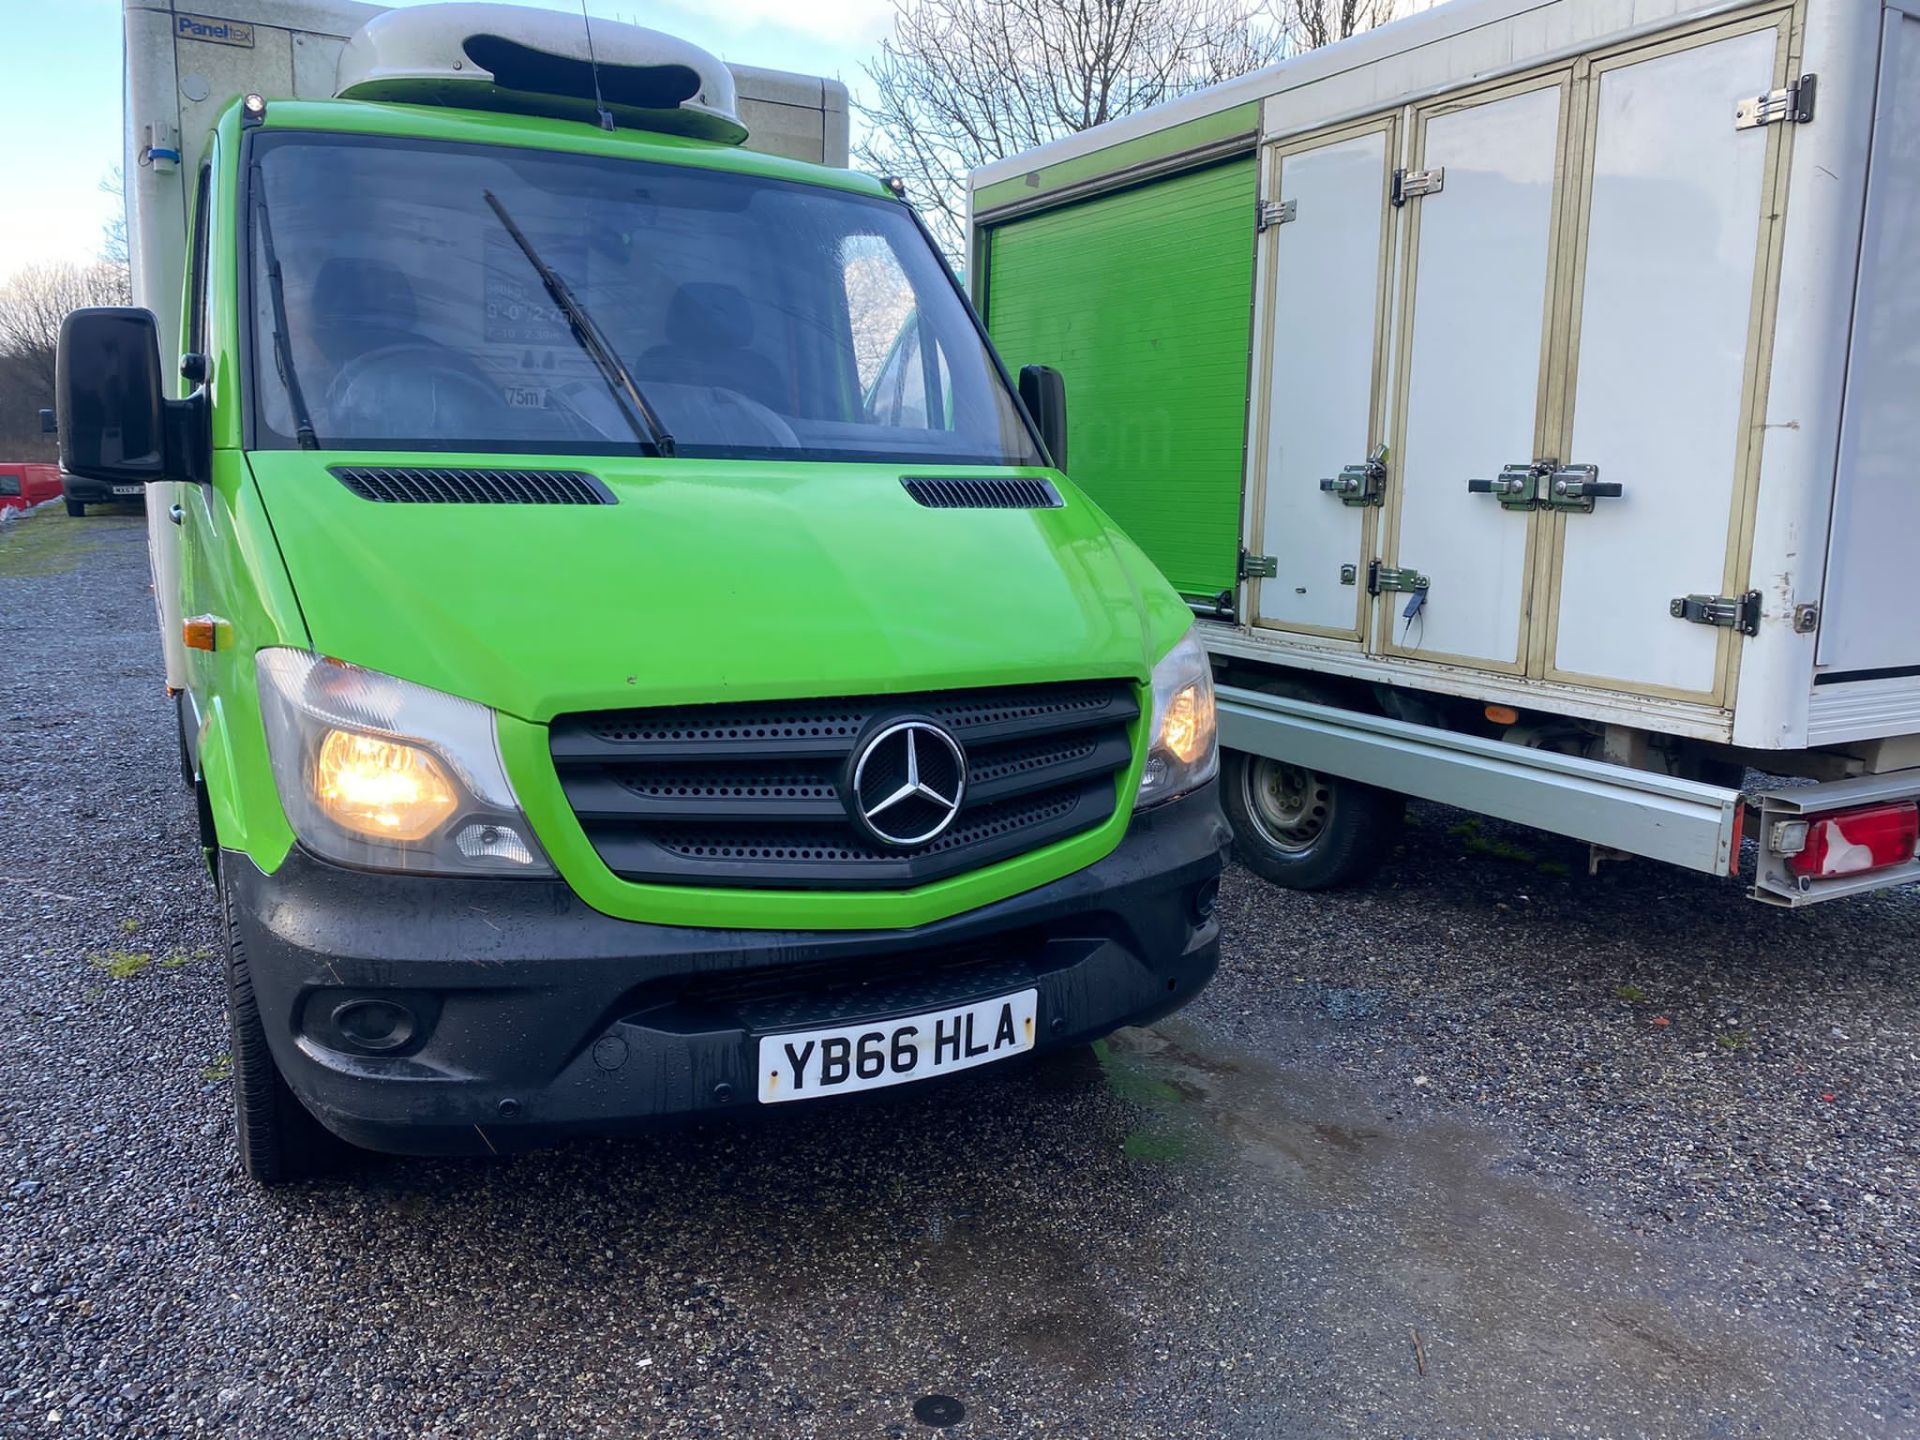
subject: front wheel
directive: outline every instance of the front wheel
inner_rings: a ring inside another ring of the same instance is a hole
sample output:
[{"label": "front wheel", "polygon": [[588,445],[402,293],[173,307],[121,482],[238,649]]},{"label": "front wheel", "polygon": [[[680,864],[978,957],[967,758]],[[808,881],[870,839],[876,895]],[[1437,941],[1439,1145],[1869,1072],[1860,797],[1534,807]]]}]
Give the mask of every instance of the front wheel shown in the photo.
[{"label": "front wheel", "polygon": [[351,1148],[326,1130],[294,1095],[270,1053],[253,988],[249,964],[230,893],[224,883],[219,886],[226,939],[225,966],[231,1039],[231,1066],[238,1146],[244,1170],[255,1183],[268,1186],[325,1174],[343,1168]]},{"label": "front wheel", "polygon": [[85,512],[85,503],[68,497],[65,501],[65,509],[68,516],[76,518],[83,517]]},{"label": "front wheel", "polygon": [[1404,819],[1404,798],[1372,786],[1261,756],[1227,750],[1222,756],[1223,804],[1234,832],[1236,857],[1251,870],[1275,884],[1295,889],[1320,891],[1370,876],[1391,853]]}]

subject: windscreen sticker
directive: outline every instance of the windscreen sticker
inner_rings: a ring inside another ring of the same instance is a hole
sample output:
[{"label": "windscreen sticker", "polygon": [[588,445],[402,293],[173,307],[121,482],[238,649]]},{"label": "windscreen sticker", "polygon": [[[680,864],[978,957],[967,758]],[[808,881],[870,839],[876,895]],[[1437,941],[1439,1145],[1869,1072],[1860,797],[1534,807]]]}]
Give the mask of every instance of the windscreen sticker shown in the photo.
[{"label": "windscreen sticker", "polygon": [[[569,323],[518,246],[505,234],[486,236],[484,264],[485,310],[485,339],[489,344],[548,346],[569,345]],[[542,243],[543,258],[576,289],[585,270],[583,245]]]}]

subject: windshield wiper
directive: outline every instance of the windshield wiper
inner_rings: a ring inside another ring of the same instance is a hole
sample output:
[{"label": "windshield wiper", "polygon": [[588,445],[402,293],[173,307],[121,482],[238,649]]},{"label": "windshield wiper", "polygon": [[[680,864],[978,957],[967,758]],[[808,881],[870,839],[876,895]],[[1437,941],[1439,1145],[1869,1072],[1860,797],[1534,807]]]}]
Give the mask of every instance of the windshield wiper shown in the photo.
[{"label": "windshield wiper", "polygon": [[673,457],[677,444],[645,397],[624,363],[561,276],[545,263],[496,195],[490,191],[483,191],[484,198],[537,273],[549,295],[567,317],[575,337],[595,363],[617,399],[623,399],[631,405],[627,417],[637,437],[662,457]]},{"label": "windshield wiper", "polygon": [[251,190],[262,255],[264,260],[274,327],[273,334],[276,367],[286,392],[295,425],[296,440],[300,448],[310,450],[320,448],[291,352],[282,270],[273,241],[260,165],[251,166]]}]

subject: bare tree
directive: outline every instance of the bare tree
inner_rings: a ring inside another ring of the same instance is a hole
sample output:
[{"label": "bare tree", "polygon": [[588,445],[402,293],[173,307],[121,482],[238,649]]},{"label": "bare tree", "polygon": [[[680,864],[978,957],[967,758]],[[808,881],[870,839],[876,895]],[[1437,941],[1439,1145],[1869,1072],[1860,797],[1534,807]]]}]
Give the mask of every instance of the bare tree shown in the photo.
[{"label": "bare tree", "polygon": [[970,169],[1269,64],[1287,51],[1287,35],[1260,0],[895,0],[894,33],[866,69],[876,99],[858,107],[868,131],[854,152],[862,167],[901,178],[948,255],[958,260],[963,242],[966,174]]},{"label": "bare tree", "polygon": [[1411,8],[1419,8],[1433,0],[1275,0],[1278,21],[1291,53],[1315,49],[1350,37],[1390,21]]},{"label": "bare tree", "polygon": [[102,261],[87,264],[53,263],[25,267],[0,285],[0,436],[38,438],[37,409],[53,404],[57,343],[61,324],[69,310],[85,306],[130,304],[130,277],[125,265]]},{"label": "bare tree", "polygon": [[114,205],[109,217],[102,225],[101,259],[124,267],[130,262],[123,166],[116,163],[98,183],[99,191],[113,198]]}]

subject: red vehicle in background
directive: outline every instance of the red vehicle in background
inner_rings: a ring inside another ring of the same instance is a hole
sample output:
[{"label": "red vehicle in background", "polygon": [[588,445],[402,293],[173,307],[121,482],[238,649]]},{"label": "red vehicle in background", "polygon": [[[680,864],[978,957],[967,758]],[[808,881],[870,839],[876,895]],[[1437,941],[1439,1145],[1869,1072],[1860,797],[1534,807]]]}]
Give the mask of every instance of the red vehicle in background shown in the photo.
[{"label": "red vehicle in background", "polygon": [[58,466],[52,463],[0,461],[0,510],[27,509],[62,495],[63,491]]}]

